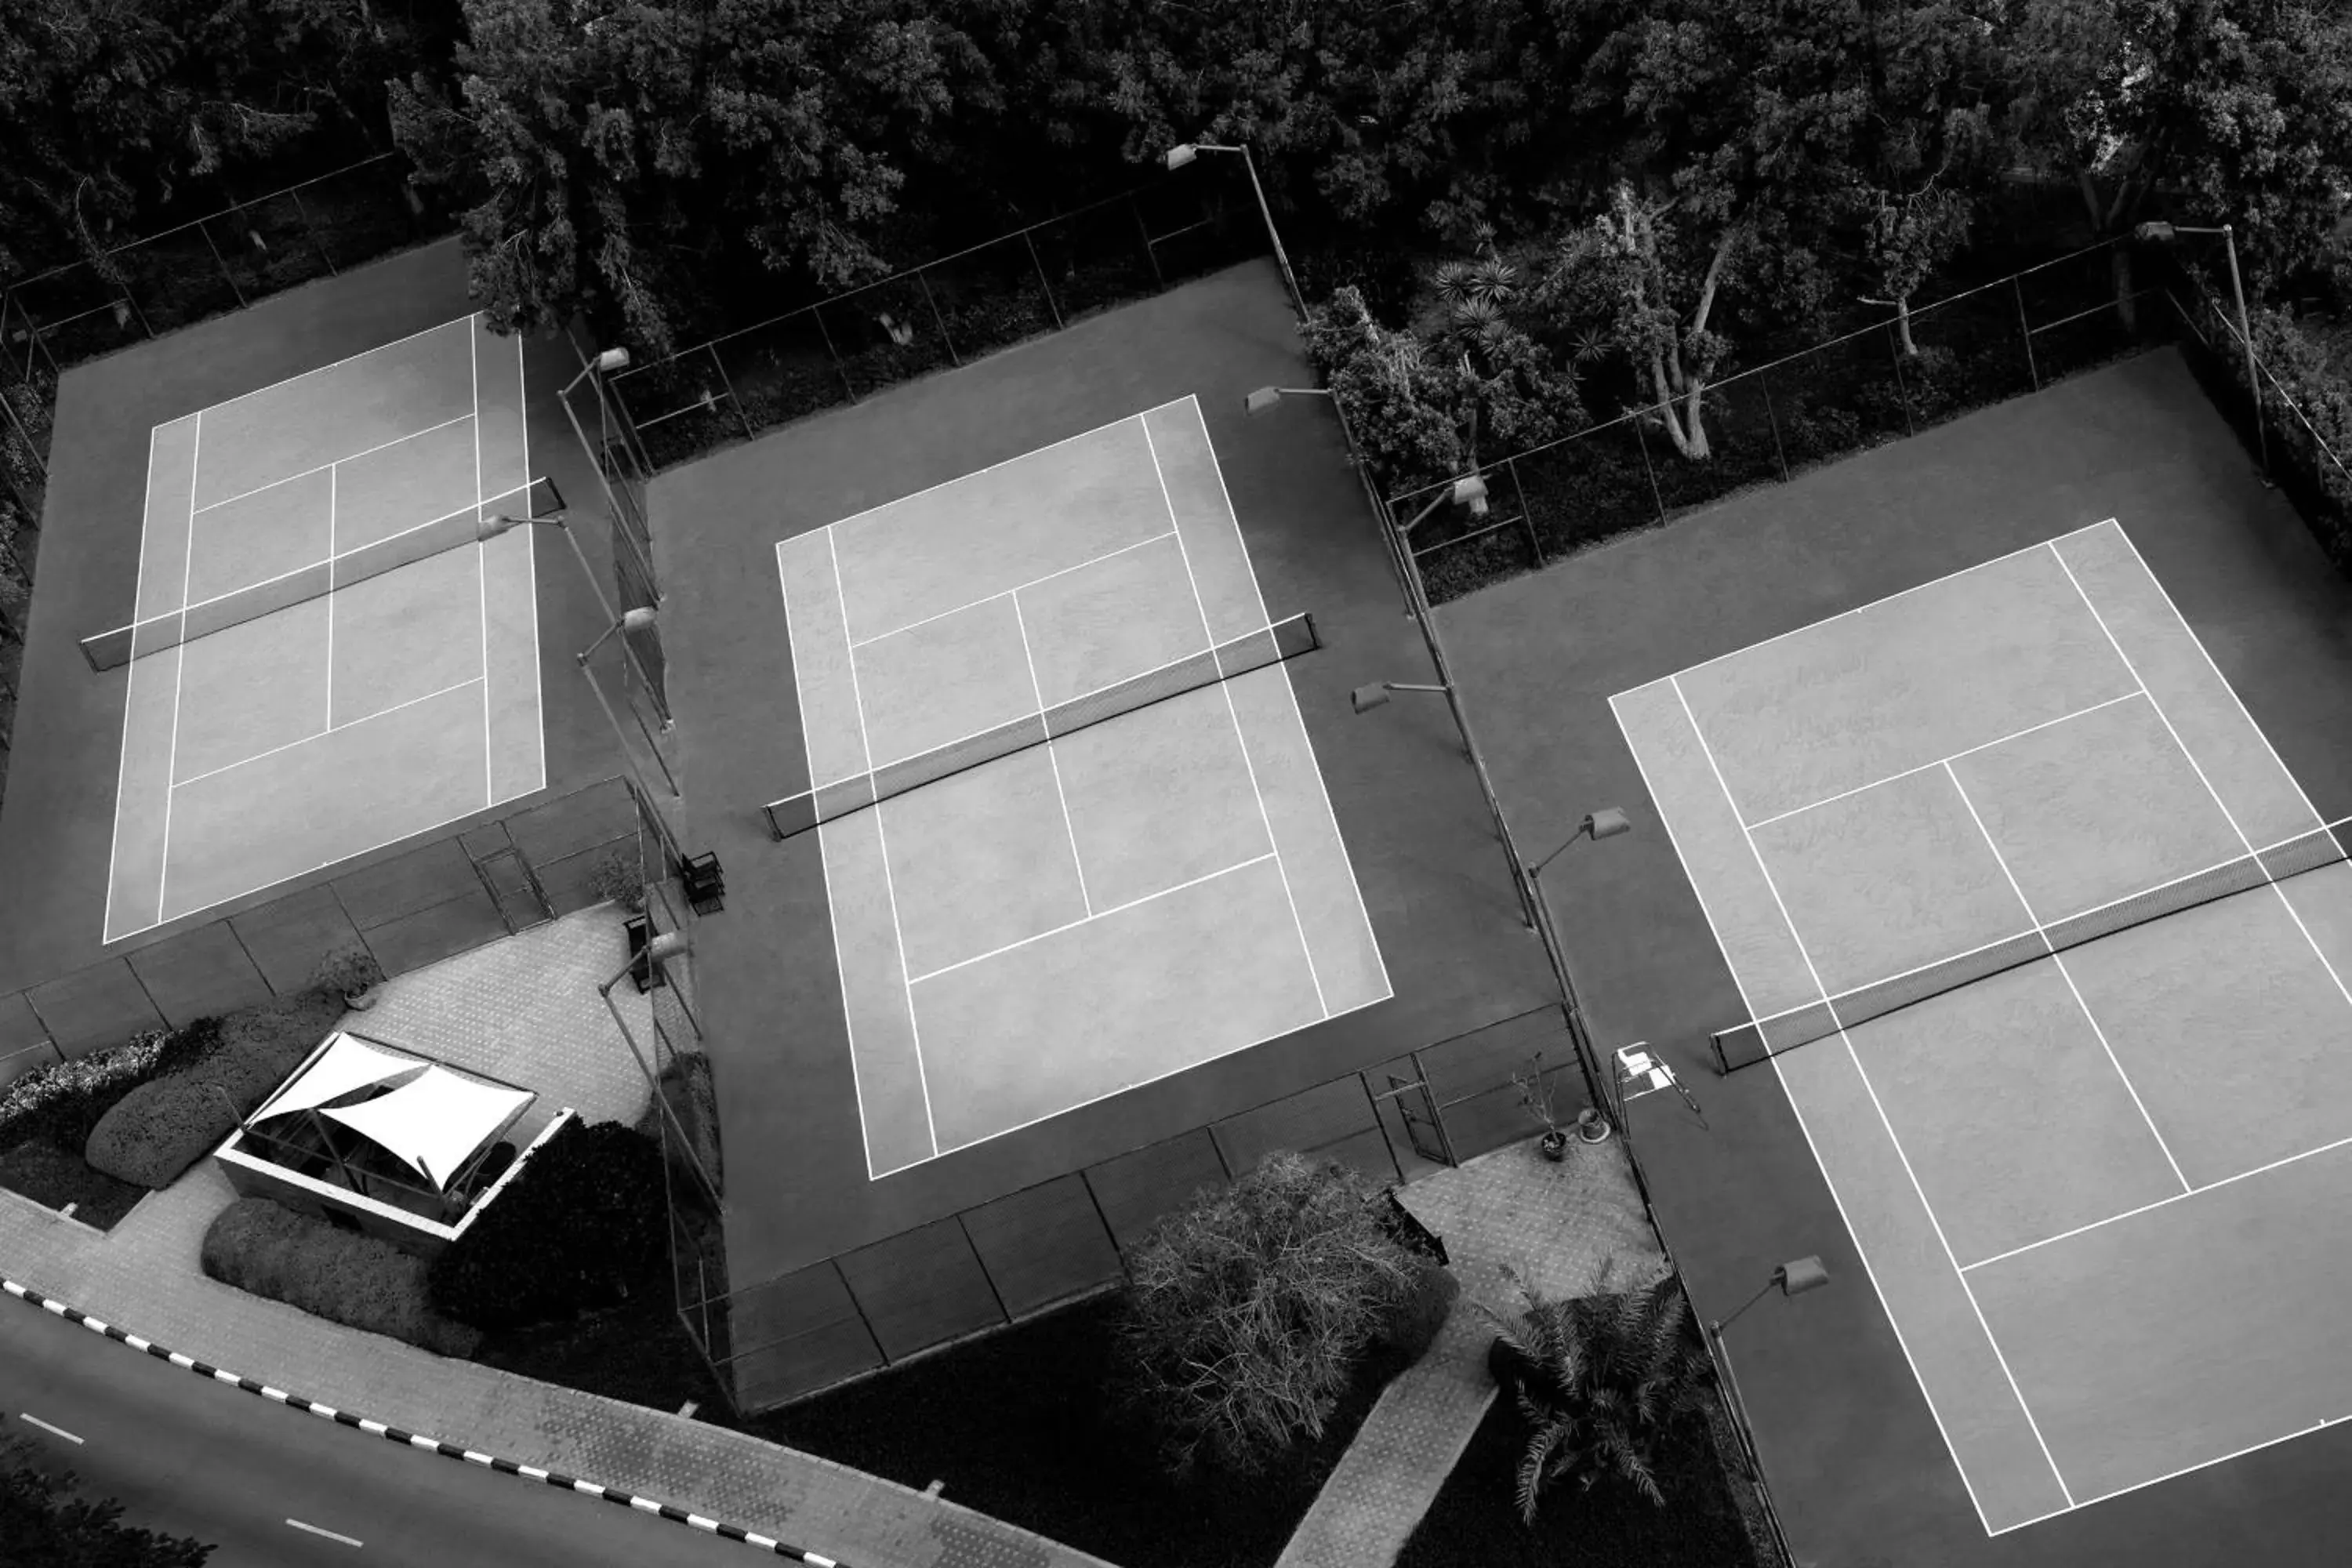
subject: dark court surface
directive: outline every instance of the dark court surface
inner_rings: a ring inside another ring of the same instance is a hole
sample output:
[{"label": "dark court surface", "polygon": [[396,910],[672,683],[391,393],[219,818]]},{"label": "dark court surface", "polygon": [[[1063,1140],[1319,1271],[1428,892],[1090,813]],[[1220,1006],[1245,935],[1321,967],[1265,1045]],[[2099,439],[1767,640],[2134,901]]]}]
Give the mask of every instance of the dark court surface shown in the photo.
[{"label": "dark court surface", "polygon": [[[1277,274],[1264,261],[1234,268],[1008,352],[821,416],[664,476],[650,492],[675,709],[687,752],[688,847],[718,850],[728,871],[728,910],[699,924],[697,955],[721,1092],[729,1189],[728,1266],[736,1289],[1540,1005],[1550,988],[1538,943],[1521,925],[1500,848],[1442,701],[1402,697],[1371,714],[1351,714],[1348,691],[1375,680],[1429,681],[1430,665],[1328,407],[1297,399],[1254,420],[1242,408],[1248,390],[1310,380]],[[774,843],[758,808],[808,784],[775,561],[775,542],[1187,394],[1197,394],[1272,616],[1311,611],[1326,645],[1288,668],[1397,995],[1391,1000],[882,1180],[867,1181],[817,836]]]},{"label": "dark court surface", "polygon": [[[140,952],[192,930],[480,822],[499,819],[622,770],[622,758],[572,657],[602,629],[590,585],[560,539],[541,537],[536,555],[541,670],[547,742],[547,787],[444,827],[185,917],[106,947],[100,942],[123,728],[124,671],[91,672],[77,645],[79,638],[130,620],[135,594],[151,428],[158,424],[469,313],[465,261],[453,239],[309,284],[246,309],[68,371],[61,383],[9,775],[0,824],[0,994],[68,975],[112,955]],[[578,535],[601,573],[610,574],[594,479],[553,395],[579,368],[572,345],[559,337],[524,345],[530,464],[551,477],[588,525]]]},{"label": "dark court surface", "polygon": [[1667,1095],[1641,1100],[1630,1117],[1664,1229],[1703,1315],[1728,1313],[1784,1259],[1822,1253],[1834,1282],[1799,1300],[1769,1299],[1738,1321],[1729,1340],[1774,1492],[1800,1562],[1826,1568],[2247,1563],[2290,1568],[2352,1560],[2352,1514],[2340,1479],[2352,1465],[2352,1426],[2336,1426],[1988,1538],[1780,1085],[1769,1066],[1718,1079],[1706,1058],[1706,1034],[1742,1019],[1740,997],[1608,707],[1608,696],[2069,530],[2116,516],[2326,819],[2352,812],[2352,733],[2341,721],[2352,688],[2352,597],[2283,497],[2266,489],[2176,354],[2161,350],[1609,544],[1446,605],[1440,620],[1514,822],[1571,820],[1598,805],[1623,805],[1636,816],[1637,834],[1580,849],[1547,878],[1580,988],[1602,1048],[1645,1038],[1675,1064],[1705,1110],[1704,1129]]}]

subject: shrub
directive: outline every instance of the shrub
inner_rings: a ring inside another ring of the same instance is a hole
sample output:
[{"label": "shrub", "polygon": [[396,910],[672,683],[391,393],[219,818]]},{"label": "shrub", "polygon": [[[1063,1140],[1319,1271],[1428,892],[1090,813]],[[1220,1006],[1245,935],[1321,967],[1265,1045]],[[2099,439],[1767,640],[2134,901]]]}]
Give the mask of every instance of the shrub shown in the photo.
[{"label": "shrub", "polygon": [[1652,1467],[1657,1443],[1676,1416],[1697,1407],[1708,1362],[1696,1340],[1677,1281],[1670,1275],[1645,1290],[1608,1292],[1560,1301],[1530,1293],[1519,1326],[1505,1325],[1490,1352],[1489,1365],[1514,1398],[1528,1431],[1517,1476],[1517,1497],[1523,1520],[1532,1525],[1543,1488],[1571,1477],[1584,1489],[1611,1475],[1630,1482],[1656,1504],[1664,1502]]},{"label": "shrub", "polygon": [[36,1069],[0,1090],[0,1148],[41,1140],[68,1150],[80,1150],[109,1108],[153,1074],[167,1036],[153,1032],[139,1035],[129,1042]]},{"label": "shrub", "polygon": [[266,1198],[249,1197],[236,1201],[217,1215],[205,1235],[199,1258],[209,1278],[354,1328],[383,1334],[445,1355],[467,1356],[478,1345],[479,1335],[435,1313],[429,1300],[426,1260],[400,1251],[388,1244],[299,1214]]},{"label": "shrub", "polygon": [[436,1310],[484,1330],[501,1330],[566,1318],[617,1303],[653,1272],[666,1254],[667,1224],[661,1148],[620,1121],[593,1124],[568,1123],[541,1146],[501,1194],[434,1263],[429,1285]]},{"label": "shrub", "polygon": [[[714,1185],[724,1184],[718,1132],[718,1115],[709,1062],[705,1052],[684,1052],[674,1057],[658,1076],[658,1095],[685,1133],[694,1155]],[[635,1125],[635,1131],[667,1148],[660,1107],[650,1100]],[[675,1178],[699,1192],[699,1180],[680,1154],[673,1159]]]},{"label": "shrub", "polygon": [[1303,1436],[1319,1437],[1356,1362],[1412,1282],[1413,1256],[1383,1232],[1365,1179],[1339,1163],[1318,1166],[1297,1154],[1276,1153],[1230,1188],[1201,1194],[1189,1209],[1161,1223],[1132,1255],[1122,1335],[1131,1399],[1161,1425],[1170,1466],[1182,1475],[1204,1458],[1242,1475],[1261,1471]]},{"label": "shrub", "polygon": [[222,1019],[208,1050],[183,1052],[191,1064],[140,1084],[120,1097],[90,1129],[84,1158],[101,1173],[152,1189],[165,1187],[228,1133],[241,1118],[288,1077],[332,1026],[344,1009],[339,994],[312,990]]},{"label": "shrub", "polygon": [[635,849],[615,849],[591,864],[586,879],[586,890],[593,902],[613,902],[627,915],[641,914],[645,907],[644,871]]},{"label": "shrub", "polygon": [[1443,1331],[1461,1289],[1458,1279],[1447,1269],[1425,1258],[1416,1258],[1410,1288],[1392,1303],[1377,1333],[1380,1344],[1408,1365],[1418,1362],[1430,1349]]}]

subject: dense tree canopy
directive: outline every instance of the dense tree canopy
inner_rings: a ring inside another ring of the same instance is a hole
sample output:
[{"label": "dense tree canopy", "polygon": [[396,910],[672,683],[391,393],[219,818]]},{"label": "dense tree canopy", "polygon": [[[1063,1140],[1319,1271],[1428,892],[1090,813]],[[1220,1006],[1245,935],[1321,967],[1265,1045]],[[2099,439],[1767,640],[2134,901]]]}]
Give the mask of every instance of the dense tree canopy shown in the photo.
[{"label": "dense tree canopy", "polygon": [[123,1524],[119,1501],[81,1497],[72,1473],[47,1468],[36,1449],[14,1434],[0,1434],[0,1542],[8,1547],[8,1561],[44,1564],[44,1568],[202,1568],[214,1549],[192,1539],[171,1536]]}]

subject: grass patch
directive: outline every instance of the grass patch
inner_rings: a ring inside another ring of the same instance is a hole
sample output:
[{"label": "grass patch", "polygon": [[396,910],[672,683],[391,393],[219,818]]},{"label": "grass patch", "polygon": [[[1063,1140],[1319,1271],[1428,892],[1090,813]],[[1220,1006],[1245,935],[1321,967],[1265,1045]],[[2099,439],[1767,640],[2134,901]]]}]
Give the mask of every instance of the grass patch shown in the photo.
[{"label": "grass patch", "polygon": [[1515,1405],[1498,1398],[1489,1411],[1433,1503],[1397,1559],[1397,1568],[1753,1568],[1757,1561],[1738,1507],[1727,1486],[1703,1414],[1677,1420],[1658,1444],[1654,1468],[1667,1502],[1659,1508],[1625,1482],[1605,1479],[1587,1492],[1570,1484],[1548,1489],[1533,1527],[1521,1524],[1516,1504],[1516,1475],[1524,1443],[1524,1423]]},{"label": "grass patch", "polygon": [[940,1479],[946,1498],[1129,1568],[1262,1568],[1274,1563],[1385,1384],[1403,1364],[1401,1355],[1377,1354],[1361,1363],[1320,1441],[1294,1451],[1266,1472],[1239,1484],[1209,1472],[1189,1486],[1170,1479],[1161,1465],[1156,1433],[1122,1415],[1108,1395],[1118,1376],[1118,1297],[1107,1294],[748,1423],[758,1435],[915,1488]]},{"label": "grass patch", "polygon": [[76,1205],[71,1217],[104,1231],[121,1220],[145,1194],[144,1188],[106,1175],[91,1168],[78,1153],[68,1152],[45,1139],[35,1139],[0,1152],[0,1184],[49,1208],[62,1211],[68,1204]]}]

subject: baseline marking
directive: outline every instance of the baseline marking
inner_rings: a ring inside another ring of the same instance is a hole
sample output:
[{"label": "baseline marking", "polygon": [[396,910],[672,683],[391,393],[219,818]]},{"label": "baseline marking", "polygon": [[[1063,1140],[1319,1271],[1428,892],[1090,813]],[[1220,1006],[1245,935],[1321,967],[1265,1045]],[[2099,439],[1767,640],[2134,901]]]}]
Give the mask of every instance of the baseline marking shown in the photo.
[{"label": "baseline marking", "polygon": [[1802,805],[1786,810],[1755,822],[1742,824],[1749,829],[1759,828],[1937,767],[1948,767],[1953,761],[2146,695],[2143,688],[2013,731],[1942,757]]},{"label": "baseline marking", "polygon": [[[1328,1019],[1331,1015],[1286,870],[1280,856],[1279,841],[1260,787],[1230,686],[1220,668],[1218,689],[1224,704],[1274,856],[1286,897],[1301,944],[1301,952],[1316,992],[1320,1014]],[[1205,606],[1181,530],[1177,530],[1180,552],[1200,619],[1206,646],[1213,651],[1218,644],[1206,616]],[[1174,531],[1178,519],[1147,423],[1142,427],[1157,480]]]},{"label": "baseline marking", "polygon": [[[1906,1170],[1906,1175],[1954,1273],[1959,1282],[2008,1384],[2070,1507],[2074,1500],[2043,1437],[2019,1385],[1968,1281],[1915,1173],[1847,1031],[1842,1027],[1838,1032],[1866,1092],[1870,1096],[1893,1148]],[[1756,863],[1823,1000],[1831,995],[1822,981],[1757,845],[1743,828]],[[1688,721],[1727,802],[1731,797],[1713,755],[1676,678],[1668,679],[1684,708]]]},{"label": "baseline marking", "polygon": [[[888,862],[885,825],[877,802],[875,826],[886,882],[917,1065],[929,1138],[935,1158],[939,1151],[935,1118],[928,1092],[928,1079],[919,1040],[919,1022],[907,967],[907,953],[895,891],[895,879]],[[872,757],[853,648],[848,663],[853,685],[853,704],[858,713],[862,748],[870,764]],[[844,626],[846,631],[846,601],[838,562],[836,535],[828,528],[827,543],[835,582],[835,592],[841,602]]]},{"label": "baseline marking", "polygon": [[1946,773],[2030,920],[2053,962],[2137,1110],[2180,1184],[2184,1194],[2194,1190],[2160,1132],[2105,1034],[2071,973],[2061,952],[2051,939],[1959,780],[1947,762]]},{"label": "baseline marking", "polygon": [[[1828,1178],[1829,1164],[1823,1160],[1797,1096],[1792,1091],[1778,1053],[1767,1058],[1815,1162],[1815,1168],[1822,1173],[1847,1236],[1853,1242],[1881,1307],[1882,1314],[1893,1331],[1908,1367],[1951,1458],[1954,1468],[1979,1514],[1980,1526],[1990,1533],[1993,1532],[1932,1394],[1908,1345],[1900,1322],[1888,1303],[1858,1228],[1852,1223],[1836,1184]],[[1730,959],[1730,951],[1706,896],[1669,821],[1668,835],[1686,885],[1690,888],[1749,1017],[1758,1016],[1744,980]],[[1611,697],[1610,705],[1652,802],[1659,800],[1638,747],[1633,743],[1632,734],[1616,708],[1617,696]]]},{"label": "baseline marking", "polygon": [[[2202,768],[2153,695],[2148,693],[2150,705],[2249,855],[2261,866],[2258,851]],[[2348,1005],[2352,1005],[2352,992],[2328,958],[2278,881],[2269,874],[2267,867],[2263,867],[2265,878],[2290,918],[2295,924]],[[2126,666],[2140,684],[2143,691],[2147,691],[2144,679],[2123,649],[2097,608],[2053,543],[2051,550],[2092,615]],[[2256,733],[2260,734],[2260,727],[2255,725]],[[2321,824],[2323,830],[2326,826],[2323,818]],[[2223,679],[2225,688],[2229,683]]]},{"label": "baseline marking", "polygon": [[[123,731],[118,755],[118,784],[116,815],[110,837],[109,872],[101,934],[102,943],[112,941],[112,898],[116,884],[115,870],[119,859],[121,833],[126,816],[123,806],[123,783],[127,777],[137,659],[127,662],[125,672],[126,686]],[[156,438],[163,426],[151,426],[149,467],[143,487],[139,560],[135,582],[131,623],[139,621],[140,598],[143,595],[146,523],[152,510]],[[193,503],[193,479],[191,475],[191,500]],[[170,783],[167,765],[167,796]],[[180,596],[184,600],[185,584]]]},{"label": "baseline marking", "polygon": [[[882,632],[850,641],[851,647],[860,647],[1018,594],[1063,575],[1076,572],[1159,542],[1176,534],[1174,529],[1042,575],[1006,589]],[[828,529],[840,526],[836,524],[827,525]]]},{"label": "baseline marking", "polygon": [[[1050,736],[1044,745],[1054,778],[1080,886],[1083,908],[1088,916],[1092,915],[1091,901],[1084,879],[1082,859],[1054,744]],[[1016,617],[1016,630],[1022,643],[1025,664],[1031,678],[1034,696],[1041,714],[1045,709],[1031,648],[1025,636],[1025,624],[1016,591],[1011,596]]]}]

